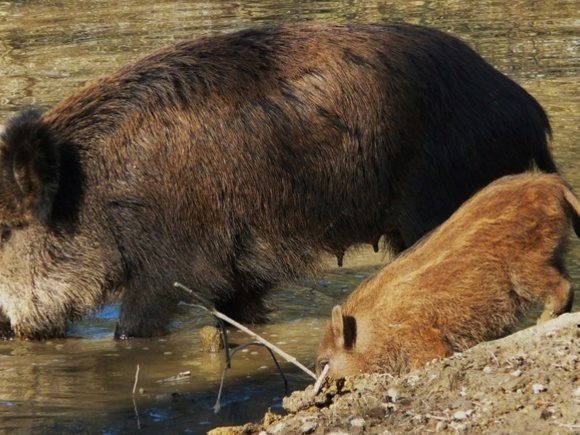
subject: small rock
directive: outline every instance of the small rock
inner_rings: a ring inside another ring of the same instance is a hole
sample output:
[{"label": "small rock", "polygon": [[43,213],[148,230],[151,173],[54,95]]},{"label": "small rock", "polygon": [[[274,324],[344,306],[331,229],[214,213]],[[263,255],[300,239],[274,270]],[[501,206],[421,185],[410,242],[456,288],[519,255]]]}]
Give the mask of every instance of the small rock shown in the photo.
[{"label": "small rock", "polygon": [[532,385],[532,389],[534,393],[534,394],[538,394],[547,390],[547,388],[545,385],[537,383],[536,383]]},{"label": "small rock", "polygon": [[573,396],[576,397],[580,397],[580,387],[576,388],[574,392],[573,391]]},{"label": "small rock", "polygon": [[356,418],[350,421],[351,426],[356,427],[363,427],[365,423],[365,420],[362,418]]},{"label": "small rock", "polygon": [[511,373],[512,376],[517,377],[521,376],[522,374],[522,370],[518,369],[512,372]]},{"label": "small rock", "polygon": [[420,379],[418,375],[414,374],[415,375],[409,375],[406,380],[408,385],[411,387],[414,387],[415,385],[419,380]]},{"label": "small rock", "polygon": [[377,419],[382,420],[385,416],[387,409],[381,406],[377,406],[367,411],[367,416],[371,418],[372,419]]},{"label": "small rock", "polygon": [[263,419],[263,423],[262,423],[265,428],[267,428],[275,423],[279,416],[279,415],[272,412],[271,409],[268,409],[265,414]]},{"label": "small rock", "polygon": [[305,422],[301,427],[300,429],[301,433],[306,434],[308,434],[314,432],[317,427],[317,423],[315,422]]},{"label": "small rock", "polygon": [[468,418],[473,412],[473,410],[469,409],[470,410],[462,411],[458,411],[453,414],[453,419],[458,420],[464,420]]},{"label": "small rock", "polygon": [[451,427],[456,434],[467,434],[467,429],[465,424],[462,424],[454,422],[452,424],[451,422]]},{"label": "small rock", "polygon": [[220,427],[213,429],[208,432],[207,431],[208,435],[240,435],[244,433],[243,427],[241,426],[232,426],[230,427]]},{"label": "small rock", "polygon": [[443,421],[439,421],[436,425],[435,427],[435,431],[438,432],[440,432],[446,429],[447,429],[448,426],[446,422]]},{"label": "small rock", "polygon": [[489,366],[485,366],[483,369],[483,371],[485,374],[489,374],[493,372],[493,368]]},{"label": "small rock", "polygon": [[215,353],[220,351],[224,347],[220,331],[219,329],[213,326],[204,326],[199,332],[199,336],[201,348],[204,352]]},{"label": "small rock", "polygon": [[388,400],[394,403],[400,398],[399,391],[394,388],[389,388],[387,391],[387,396]]},{"label": "small rock", "polygon": [[268,429],[269,433],[274,434],[283,433],[284,430],[286,425],[284,425],[286,424],[281,422]]}]

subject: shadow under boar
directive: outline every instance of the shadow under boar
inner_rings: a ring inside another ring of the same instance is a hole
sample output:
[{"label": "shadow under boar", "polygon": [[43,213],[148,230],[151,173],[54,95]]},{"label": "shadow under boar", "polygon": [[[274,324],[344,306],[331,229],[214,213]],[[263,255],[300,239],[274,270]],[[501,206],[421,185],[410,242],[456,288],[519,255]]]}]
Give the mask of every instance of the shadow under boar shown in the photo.
[{"label": "shadow under boar", "polygon": [[342,306],[334,306],[331,321],[325,332],[317,355],[317,371],[321,371],[329,363],[329,375],[335,378],[366,372],[385,372],[395,375],[419,367],[436,358],[449,356],[483,341],[499,338],[508,333],[518,319],[537,301],[544,302],[544,309],[538,322],[546,321],[572,309],[573,291],[565,269],[562,256],[568,240],[570,218],[574,223],[576,234],[580,237],[580,203],[560,176],[545,174],[524,174],[504,177],[492,183],[463,205],[443,224],[376,274],[359,285]]},{"label": "shadow under boar", "polygon": [[339,256],[352,244],[377,242],[382,234],[400,252],[445,219],[476,190],[504,174],[520,172],[534,164],[546,171],[556,171],[546,144],[550,125],[540,105],[523,89],[489,65],[463,42],[438,31],[410,25],[315,25],[309,24],[250,30],[182,42],[149,55],[82,88],[45,113],[27,109],[9,120],[1,137],[0,164],[0,313],[19,337],[36,338],[64,335],[66,319],[74,319],[118,293],[122,301],[117,337],[150,336],[165,333],[182,294],[171,286],[177,280],[198,292],[220,310],[243,322],[262,322],[268,313],[262,297],[275,283],[313,272],[322,251]]}]

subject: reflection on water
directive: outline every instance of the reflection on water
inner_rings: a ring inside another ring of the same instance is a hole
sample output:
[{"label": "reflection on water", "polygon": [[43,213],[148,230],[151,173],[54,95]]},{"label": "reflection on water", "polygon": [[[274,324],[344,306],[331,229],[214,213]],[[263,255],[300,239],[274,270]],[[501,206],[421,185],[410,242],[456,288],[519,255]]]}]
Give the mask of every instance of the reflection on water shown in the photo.
[{"label": "reflection on water", "polygon": [[[511,2],[442,0],[346,1],[312,1],[296,0],[184,2],[155,1],[47,1],[40,2],[18,1],[0,3],[0,123],[21,107],[32,104],[49,107],[89,80],[155,48],[190,37],[261,25],[301,20],[336,21],[350,20],[405,21],[434,26],[462,37],[495,66],[527,88],[549,112],[554,132],[553,148],[559,166],[576,189],[580,192],[580,151],[578,146],[580,102],[579,51],[577,1],[557,0],[550,2],[516,0]],[[224,356],[199,354],[196,330],[212,321],[205,314],[186,308],[175,322],[173,334],[163,339],[141,339],[119,344],[111,339],[118,310],[111,305],[91,318],[70,327],[71,338],[40,343],[0,342],[0,430],[119,433],[136,430],[138,424],[147,431],[199,433],[219,424],[235,424],[256,418],[268,407],[280,406],[283,385],[267,352],[254,347],[237,355],[227,379],[222,411],[216,416],[213,411]],[[278,307],[271,322],[257,331],[310,366],[320,333],[331,307],[384,260],[383,256],[366,250],[347,257],[344,269],[332,269],[320,279],[284,286],[273,294],[272,301]],[[580,283],[580,243],[574,239],[568,262],[573,281]],[[284,363],[292,389],[303,387],[310,380]],[[140,365],[139,387],[144,391],[131,399],[136,364]],[[157,382],[184,371],[191,371],[191,377],[174,383]],[[231,332],[232,343],[248,341],[240,332]],[[576,310],[580,305],[580,294],[577,289]]]}]

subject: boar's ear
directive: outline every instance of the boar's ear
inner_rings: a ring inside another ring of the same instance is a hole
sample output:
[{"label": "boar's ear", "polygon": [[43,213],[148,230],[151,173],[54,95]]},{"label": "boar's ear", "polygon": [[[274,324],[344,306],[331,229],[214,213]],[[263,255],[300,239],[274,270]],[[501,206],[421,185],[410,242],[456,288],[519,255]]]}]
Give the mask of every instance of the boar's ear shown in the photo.
[{"label": "boar's ear", "polygon": [[335,347],[338,349],[349,349],[353,347],[356,341],[356,321],[354,317],[350,316],[344,316],[340,305],[337,305],[332,309],[331,324]]},{"label": "boar's ear", "polygon": [[14,217],[26,222],[31,216],[44,223],[48,220],[52,211],[53,201],[59,185],[59,155],[58,148],[48,128],[41,120],[41,111],[29,109],[20,113],[10,120],[1,134],[0,162],[2,201],[11,203],[20,215]]}]

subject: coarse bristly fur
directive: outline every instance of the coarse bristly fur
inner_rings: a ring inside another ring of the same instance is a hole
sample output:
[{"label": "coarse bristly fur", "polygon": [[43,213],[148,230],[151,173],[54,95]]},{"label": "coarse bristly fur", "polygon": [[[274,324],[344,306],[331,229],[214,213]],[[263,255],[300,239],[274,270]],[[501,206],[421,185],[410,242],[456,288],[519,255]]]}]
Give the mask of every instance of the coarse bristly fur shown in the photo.
[{"label": "coarse bristly fur", "polygon": [[23,111],[8,122],[0,140],[0,225],[3,230],[0,257],[0,316],[19,337],[41,338],[64,334],[67,319],[76,318],[116,293],[122,298],[118,337],[165,334],[181,294],[171,286],[177,280],[198,292],[220,310],[244,322],[264,321],[267,311],[262,297],[276,283],[314,271],[321,252],[338,254],[355,243],[375,243],[384,234],[397,252],[408,246],[445,219],[476,190],[502,175],[521,172],[534,165],[545,171],[556,171],[547,146],[548,120],[540,105],[523,89],[489,65],[464,43],[439,31],[411,25],[363,24],[324,25],[304,24],[243,31],[182,42],[145,57],[82,88],[47,112]]},{"label": "coarse bristly fur", "polygon": [[385,372],[397,374],[419,367],[436,358],[449,356],[456,351],[463,351],[480,342],[498,338],[506,334],[533,303],[540,301],[545,305],[538,322],[545,321],[571,309],[574,294],[562,260],[572,219],[579,238],[580,203],[563,179],[556,175],[530,173],[504,177],[492,183],[461,206],[446,222],[358,287],[342,306],[335,306],[318,352],[317,370],[330,363],[329,375],[336,378],[366,372]]}]

